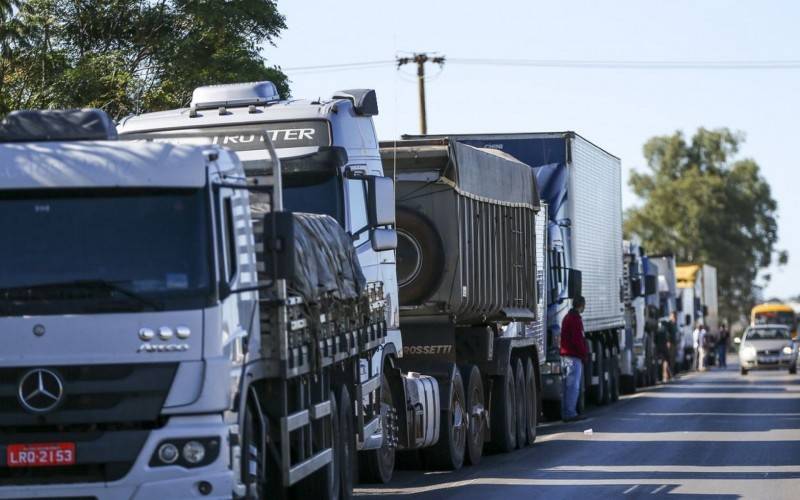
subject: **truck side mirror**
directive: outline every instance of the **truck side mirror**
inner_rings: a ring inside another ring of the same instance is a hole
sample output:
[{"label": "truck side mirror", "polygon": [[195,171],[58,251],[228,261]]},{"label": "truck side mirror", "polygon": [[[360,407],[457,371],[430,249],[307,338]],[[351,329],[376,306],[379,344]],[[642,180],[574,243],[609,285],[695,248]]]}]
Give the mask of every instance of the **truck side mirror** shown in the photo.
[{"label": "truck side mirror", "polygon": [[655,295],[658,291],[658,280],[657,276],[653,275],[645,275],[645,295],[650,296]]},{"label": "truck side mirror", "polygon": [[705,305],[703,305],[702,307],[703,317],[708,316],[708,307]]},{"label": "truck side mirror", "polygon": [[685,325],[693,326],[694,322],[693,319],[690,314],[686,314],[685,317]]},{"label": "truck side mirror", "polygon": [[395,229],[377,228],[370,231],[370,238],[372,249],[377,252],[397,249],[397,233]]},{"label": "truck side mirror", "polygon": [[582,272],[578,270],[574,269],[568,269],[568,294],[570,299],[574,299],[581,295],[582,295]]},{"label": "truck side mirror", "polygon": [[291,279],[295,273],[295,220],[292,212],[276,212],[265,214],[261,220],[263,225],[263,256],[266,272],[274,279]]},{"label": "truck side mirror", "polygon": [[395,197],[394,184],[393,180],[389,177],[370,176],[368,179],[368,212],[369,224],[371,228],[378,228],[384,226],[392,226],[396,224],[395,207]]}]

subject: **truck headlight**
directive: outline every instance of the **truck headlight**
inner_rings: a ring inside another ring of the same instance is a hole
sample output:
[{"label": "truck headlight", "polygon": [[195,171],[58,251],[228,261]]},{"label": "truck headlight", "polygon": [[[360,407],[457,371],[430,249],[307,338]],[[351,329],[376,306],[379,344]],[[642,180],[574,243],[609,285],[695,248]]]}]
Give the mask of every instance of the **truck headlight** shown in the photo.
[{"label": "truck headlight", "polygon": [[171,464],[175,462],[179,457],[179,452],[177,448],[174,444],[170,443],[163,443],[158,449],[158,457],[163,463],[167,464]]},{"label": "truck headlight", "polygon": [[190,464],[195,465],[203,461],[203,459],[205,456],[205,446],[198,441],[189,441],[184,445],[183,450],[183,458]]},{"label": "truck headlight", "polygon": [[792,347],[790,346],[785,346],[782,351],[784,355],[791,355],[793,351]]}]

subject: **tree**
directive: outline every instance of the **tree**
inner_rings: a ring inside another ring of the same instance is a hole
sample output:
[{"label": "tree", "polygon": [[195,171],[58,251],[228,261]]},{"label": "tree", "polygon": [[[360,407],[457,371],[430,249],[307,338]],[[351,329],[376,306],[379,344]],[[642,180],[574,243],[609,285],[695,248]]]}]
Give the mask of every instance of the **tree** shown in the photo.
[{"label": "tree", "polygon": [[[744,137],[725,128],[709,130],[700,127],[688,143],[681,132],[650,139],[643,148],[648,167],[648,172],[632,172],[629,183],[635,194],[644,201],[643,205],[626,212],[625,235],[639,235],[649,253],[673,253],[679,262],[706,263],[717,267],[721,314],[729,323],[746,315],[754,303],[759,273],[770,265],[776,256],[782,265],[789,259],[786,253],[775,250],[777,238],[776,202],[772,197],[769,185],[761,175],[758,164],[753,159],[735,159]],[[766,282],[770,275],[762,275]]]},{"label": "tree", "polygon": [[[288,80],[279,68],[267,66],[260,52],[261,45],[273,43],[286,25],[273,0],[30,0],[20,3],[10,19],[7,15],[2,30],[3,58],[0,73],[0,113],[26,108],[100,107],[117,118],[131,113],[181,107],[188,104],[193,89],[200,85],[239,81],[272,80],[283,95],[289,95]],[[0,13],[4,3],[0,0]]]}]

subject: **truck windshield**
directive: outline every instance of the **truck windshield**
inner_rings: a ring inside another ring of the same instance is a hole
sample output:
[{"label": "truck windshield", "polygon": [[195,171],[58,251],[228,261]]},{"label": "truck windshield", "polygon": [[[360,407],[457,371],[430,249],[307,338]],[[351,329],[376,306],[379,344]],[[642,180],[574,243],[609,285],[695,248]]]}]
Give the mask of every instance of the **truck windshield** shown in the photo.
[{"label": "truck windshield", "polygon": [[284,176],[284,208],[290,211],[323,214],[331,216],[342,224],[344,223],[341,180],[334,169],[330,172],[322,175],[316,174],[296,173]]},{"label": "truck windshield", "polygon": [[49,190],[0,193],[0,263],[0,316],[74,314],[152,310],[190,309],[203,307],[211,301],[211,269],[208,234],[209,204],[207,194],[202,189],[159,190],[94,189],[53,192]]}]

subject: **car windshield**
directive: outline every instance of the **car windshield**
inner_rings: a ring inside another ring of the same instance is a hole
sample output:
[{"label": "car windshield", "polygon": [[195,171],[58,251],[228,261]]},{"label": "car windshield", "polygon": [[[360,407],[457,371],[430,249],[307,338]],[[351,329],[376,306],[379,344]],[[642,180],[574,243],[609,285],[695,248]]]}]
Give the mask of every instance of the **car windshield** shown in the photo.
[{"label": "car windshield", "polygon": [[753,341],[756,340],[790,340],[790,333],[787,329],[779,328],[760,328],[758,329],[750,329],[746,334],[745,340]]},{"label": "car windshield", "polygon": [[211,298],[211,266],[208,249],[211,241],[207,235],[209,208],[207,193],[200,189],[165,190],[93,189],[87,190],[13,192],[0,194],[0,263],[0,316],[160,310],[191,309],[205,306]]}]

